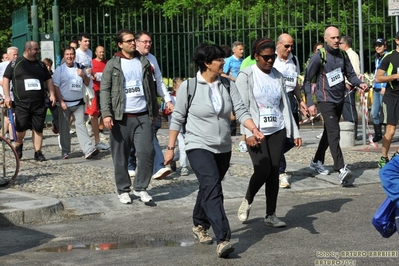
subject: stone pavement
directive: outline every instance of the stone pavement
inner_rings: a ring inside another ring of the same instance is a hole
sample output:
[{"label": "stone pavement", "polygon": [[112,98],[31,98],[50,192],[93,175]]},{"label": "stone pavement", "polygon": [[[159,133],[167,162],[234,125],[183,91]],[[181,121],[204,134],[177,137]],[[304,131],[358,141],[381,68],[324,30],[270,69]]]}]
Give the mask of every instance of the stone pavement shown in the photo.
[{"label": "stone pavement", "polygon": [[[100,214],[120,210],[126,206],[120,204],[115,194],[109,194],[79,197],[60,198],[48,197],[7,188],[0,188],[0,226],[58,221],[63,219]],[[317,190],[339,186],[337,174],[333,172],[330,176],[317,175],[304,163],[298,159],[298,162],[288,162],[287,170],[292,176],[289,182],[293,185],[291,189],[280,189],[280,194],[293,194],[298,191]],[[166,186],[159,186],[149,190],[154,199],[153,204],[166,206],[180,204],[190,204],[195,202],[197,191],[197,182],[195,176],[192,172],[188,177],[180,177],[176,182],[183,184],[172,187]],[[225,199],[243,198],[248,183],[248,178],[227,175],[223,183]],[[370,168],[354,168],[352,171],[355,178],[355,186],[380,183],[377,167]],[[314,137],[321,132],[321,128],[313,128],[309,126],[301,128],[301,135],[304,143],[303,148],[317,148],[318,140]],[[382,148],[372,148],[362,145],[362,141],[358,140],[355,147],[349,149],[357,154],[375,152],[377,158]],[[239,157],[232,155],[231,166],[252,166],[249,156]],[[94,165],[112,169],[112,160],[83,161],[79,160],[81,165]],[[60,165],[78,163],[71,160],[61,160]],[[46,153],[46,157],[50,160],[57,158],[58,154],[52,154]],[[160,136],[167,136],[167,130],[162,129],[158,132]],[[241,137],[232,137],[235,147],[239,141]],[[23,156],[33,156],[32,152],[26,151]],[[47,145],[55,139],[46,138]],[[257,193],[264,196],[264,188]],[[137,198],[132,195],[134,205]]]}]

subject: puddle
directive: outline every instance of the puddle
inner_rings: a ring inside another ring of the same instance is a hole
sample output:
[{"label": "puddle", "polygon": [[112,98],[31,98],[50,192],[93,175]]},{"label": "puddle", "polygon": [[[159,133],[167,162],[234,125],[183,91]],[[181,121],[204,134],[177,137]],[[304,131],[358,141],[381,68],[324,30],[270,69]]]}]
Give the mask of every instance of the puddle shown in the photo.
[{"label": "puddle", "polygon": [[194,245],[196,241],[185,239],[181,240],[165,239],[160,238],[156,239],[151,237],[150,239],[146,239],[134,240],[125,242],[113,243],[105,243],[87,244],[79,243],[69,244],[55,245],[58,243],[53,243],[52,246],[38,249],[36,252],[69,252],[73,250],[83,250],[98,251],[109,250],[126,249],[148,247],[186,247]]}]

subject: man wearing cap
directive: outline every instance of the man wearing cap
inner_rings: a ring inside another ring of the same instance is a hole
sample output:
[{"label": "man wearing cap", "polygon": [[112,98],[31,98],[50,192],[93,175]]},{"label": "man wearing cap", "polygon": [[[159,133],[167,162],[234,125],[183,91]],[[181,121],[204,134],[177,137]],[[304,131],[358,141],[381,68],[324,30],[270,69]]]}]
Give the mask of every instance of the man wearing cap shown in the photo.
[{"label": "man wearing cap", "polygon": [[[384,94],[386,86],[386,83],[379,83],[374,81],[373,87],[373,100],[371,110],[371,114],[373,121],[374,129],[375,133],[374,135],[373,142],[379,142],[382,138],[382,124],[380,124],[379,114],[382,101],[382,97]],[[374,45],[376,53],[375,56],[375,65],[374,80],[378,69],[381,63],[383,56],[387,53],[387,49],[386,40],[382,38],[376,40]]]},{"label": "man wearing cap", "polygon": [[[386,83],[386,89],[382,100],[381,115],[381,119],[379,122],[386,125],[386,130],[383,138],[382,151],[382,155],[378,163],[378,167],[382,168],[389,162],[388,153],[392,139],[395,133],[397,124],[399,120],[399,49],[399,32],[397,32],[395,37],[396,49],[388,53],[383,57],[380,65],[376,73],[375,82],[382,83]],[[392,158],[399,154],[399,146],[393,155]]]}]

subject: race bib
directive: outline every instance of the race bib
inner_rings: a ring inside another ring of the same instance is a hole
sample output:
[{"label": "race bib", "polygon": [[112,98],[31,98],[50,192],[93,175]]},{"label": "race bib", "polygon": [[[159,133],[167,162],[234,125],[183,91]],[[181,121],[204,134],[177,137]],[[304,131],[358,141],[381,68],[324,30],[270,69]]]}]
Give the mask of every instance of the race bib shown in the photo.
[{"label": "race bib", "polygon": [[74,91],[78,91],[78,92],[82,91],[82,80],[76,79],[72,79],[70,80],[69,81],[69,90]]},{"label": "race bib", "polygon": [[26,91],[37,90],[41,90],[41,85],[39,80],[37,79],[25,79],[24,81],[25,89]]},{"label": "race bib", "polygon": [[269,128],[278,127],[280,124],[279,117],[278,113],[274,111],[273,107],[269,106],[264,107],[266,108],[260,108],[260,120],[259,122],[260,128]]},{"label": "race bib", "polygon": [[127,82],[126,83],[125,93],[127,98],[134,97],[140,97],[144,96],[144,93],[142,84],[140,80],[136,80]]},{"label": "race bib", "polygon": [[283,77],[284,75],[286,85],[289,86],[295,87],[297,83],[297,73],[295,72],[289,72],[285,71],[287,72],[283,72]]},{"label": "race bib", "polygon": [[101,81],[102,75],[104,73],[100,72],[97,72],[96,75],[96,81]]},{"label": "race bib", "polygon": [[328,73],[326,73],[326,76],[328,81],[329,87],[331,87],[340,83],[344,81],[343,73],[342,72],[340,68],[338,68]]}]

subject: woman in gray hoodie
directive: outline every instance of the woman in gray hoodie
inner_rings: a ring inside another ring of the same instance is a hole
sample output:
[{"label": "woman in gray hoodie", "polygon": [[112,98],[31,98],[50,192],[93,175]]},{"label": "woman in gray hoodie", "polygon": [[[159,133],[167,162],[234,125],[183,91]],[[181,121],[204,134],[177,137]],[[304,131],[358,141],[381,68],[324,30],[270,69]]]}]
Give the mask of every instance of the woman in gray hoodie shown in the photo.
[{"label": "woman in gray hoodie", "polygon": [[294,138],[295,145],[299,148],[302,143],[297,126],[294,120],[286,93],[284,77],[280,72],[273,68],[273,64],[276,57],[275,50],[275,44],[271,39],[265,38],[259,38],[253,42],[251,57],[256,60],[256,64],[243,69],[239,74],[236,80],[236,84],[244,103],[250,111],[252,117],[257,127],[265,136],[264,141],[259,144],[257,140],[250,131],[245,130],[246,138],[246,142],[249,154],[253,163],[254,172],[250,180],[246,194],[238,211],[238,217],[240,221],[245,222],[248,218],[251,205],[257,192],[265,183],[266,205],[266,216],[264,220],[265,224],[274,227],[284,227],[286,224],[275,215],[279,185],[279,166],[286,138]]},{"label": "woman in gray hoodie", "polygon": [[219,46],[208,44],[201,44],[196,47],[193,60],[200,69],[195,78],[184,81],[180,86],[177,94],[176,103],[171,121],[168,146],[165,156],[165,165],[169,164],[173,158],[176,139],[181,127],[185,126],[186,131],[185,136],[186,152],[191,166],[199,182],[199,190],[193,213],[193,232],[202,244],[212,244],[213,240],[208,233],[208,229],[212,226],[217,242],[217,256],[226,257],[235,250],[229,241],[231,236],[229,224],[223,205],[223,196],[221,183],[229,167],[232,144],[230,133],[230,114],[234,106],[237,119],[254,134],[257,142],[261,143],[264,138],[255,125],[241,99],[235,83],[221,76],[224,63],[224,52]]}]

